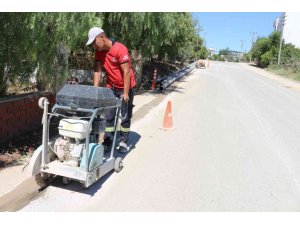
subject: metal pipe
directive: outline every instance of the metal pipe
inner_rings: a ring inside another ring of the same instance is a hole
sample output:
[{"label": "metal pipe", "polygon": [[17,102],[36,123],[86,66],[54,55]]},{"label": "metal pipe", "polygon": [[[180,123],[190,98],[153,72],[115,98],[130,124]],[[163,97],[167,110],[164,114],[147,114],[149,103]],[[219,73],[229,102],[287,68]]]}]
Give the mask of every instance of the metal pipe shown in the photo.
[{"label": "metal pipe", "polygon": [[117,131],[117,127],[120,111],[120,107],[118,107],[116,111],[115,119],[114,128],[114,134],[112,148],[110,158],[112,158],[114,153],[116,139]]},{"label": "metal pipe", "polygon": [[48,120],[47,116],[48,110],[48,106],[49,104],[48,99],[45,99],[43,103],[44,108],[43,117],[43,136],[42,143],[43,147],[42,158],[42,168],[45,169],[47,168],[48,158],[48,144],[49,140],[48,129]]},{"label": "metal pipe", "polygon": [[191,64],[185,68],[184,68],[173,74],[169,77],[161,82],[159,90],[164,90],[174,82],[184,76],[189,73],[194,69],[196,62],[195,62]]}]

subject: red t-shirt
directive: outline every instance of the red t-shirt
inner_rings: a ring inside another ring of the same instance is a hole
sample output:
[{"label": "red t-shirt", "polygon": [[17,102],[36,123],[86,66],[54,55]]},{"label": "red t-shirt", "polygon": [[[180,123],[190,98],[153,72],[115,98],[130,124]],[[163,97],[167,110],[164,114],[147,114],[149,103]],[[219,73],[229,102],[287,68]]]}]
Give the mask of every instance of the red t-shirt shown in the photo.
[{"label": "red t-shirt", "polygon": [[107,75],[107,87],[110,88],[114,87],[119,89],[123,89],[124,87],[123,74],[120,64],[127,62],[128,62],[130,70],[130,88],[133,88],[136,84],[135,77],[132,68],[128,50],[127,47],[122,44],[118,42],[115,42],[108,52],[104,51],[100,51],[96,50],[95,55],[95,60],[99,60],[106,71]]}]

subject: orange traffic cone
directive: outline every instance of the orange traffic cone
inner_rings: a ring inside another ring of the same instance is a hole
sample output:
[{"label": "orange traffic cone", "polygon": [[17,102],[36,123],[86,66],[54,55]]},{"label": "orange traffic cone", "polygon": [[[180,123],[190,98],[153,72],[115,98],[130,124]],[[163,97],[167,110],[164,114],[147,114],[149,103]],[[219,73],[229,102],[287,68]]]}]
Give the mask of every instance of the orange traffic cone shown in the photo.
[{"label": "orange traffic cone", "polygon": [[164,117],[162,128],[164,130],[173,130],[173,125],[172,114],[172,110],[171,101],[168,101],[168,102],[166,110]]}]

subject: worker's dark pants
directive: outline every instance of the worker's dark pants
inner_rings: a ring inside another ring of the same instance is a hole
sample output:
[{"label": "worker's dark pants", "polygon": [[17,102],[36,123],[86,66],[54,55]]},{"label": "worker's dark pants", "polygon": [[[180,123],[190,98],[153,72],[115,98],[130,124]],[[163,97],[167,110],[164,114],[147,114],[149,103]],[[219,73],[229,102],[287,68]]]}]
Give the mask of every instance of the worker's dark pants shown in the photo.
[{"label": "worker's dark pants", "polygon": [[[123,142],[127,143],[129,135],[133,108],[134,107],[133,103],[134,95],[134,90],[130,88],[129,93],[129,99],[128,103],[123,102],[122,100],[121,111],[121,116],[124,117],[121,122],[120,133],[120,141],[125,141]],[[116,113],[116,108],[109,110],[105,118],[106,118],[106,125],[104,138],[109,138],[113,141],[114,129],[114,125]],[[118,90],[112,89],[116,97],[121,98],[122,93],[123,95],[123,90]]]}]

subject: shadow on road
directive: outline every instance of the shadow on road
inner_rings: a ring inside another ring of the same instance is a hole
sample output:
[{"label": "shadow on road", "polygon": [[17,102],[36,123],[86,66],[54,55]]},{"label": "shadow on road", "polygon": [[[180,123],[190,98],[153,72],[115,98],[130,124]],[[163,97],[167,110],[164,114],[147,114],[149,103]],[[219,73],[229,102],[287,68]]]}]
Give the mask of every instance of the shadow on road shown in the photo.
[{"label": "shadow on road", "polygon": [[[63,184],[62,179],[62,177],[58,177],[58,178],[54,180],[51,186],[56,186],[54,187],[70,190],[68,191],[78,192],[92,196],[93,196],[100,190],[102,186],[109,178],[114,172],[113,170],[112,170],[88,188],[87,189],[83,188],[79,182],[73,181],[69,184],[67,185]],[[129,137],[128,146],[130,146],[130,151],[124,154],[125,153],[120,153],[116,150],[115,149],[114,156],[115,158],[120,157],[124,160],[128,154],[129,155],[133,150],[136,150],[136,145],[139,141],[141,137],[138,133],[131,131]],[[109,156],[110,152],[105,154],[105,156]],[[122,171],[119,172],[122,173]]]},{"label": "shadow on road", "polygon": [[256,64],[250,63],[252,64],[249,63],[248,65],[253,67],[263,69],[261,67]]},{"label": "shadow on road", "polygon": [[[184,93],[183,88],[174,86],[171,86],[169,87],[165,90],[161,91],[162,94],[167,95],[171,93],[175,93],[173,92],[182,94]],[[181,82],[185,82],[187,81],[183,81]]]}]

